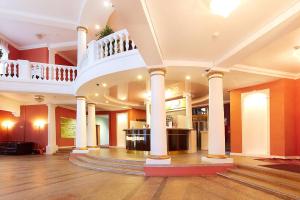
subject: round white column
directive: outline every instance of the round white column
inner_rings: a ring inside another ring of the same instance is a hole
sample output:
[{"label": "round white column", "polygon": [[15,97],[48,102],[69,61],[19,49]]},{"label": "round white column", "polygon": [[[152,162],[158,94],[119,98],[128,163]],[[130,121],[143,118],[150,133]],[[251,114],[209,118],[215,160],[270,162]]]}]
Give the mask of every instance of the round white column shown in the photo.
[{"label": "round white column", "polygon": [[97,148],[96,133],[96,119],[95,104],[93,103],[88,103],[88,121],[87,144],[88,148]]},{"label": "round white column", "polygon": [[209,123],[208,146],[208,157],[216,157],[216,158],[225,156],[225,137],[224,118],[224,114],[223,91],[223,73],[219,72],[210,72],[209,74],[208,72],[209,90],[209,113],[208,117]]},{"label": "round white column", "polygon": [[76,122],[76,150],[78,150],[74,152],[79,153],[85,153],[87,150],[87,136],[86,129],[87,131],[86,122],[86,101],[85,97],[82,97],[78,96],[77,98],[76,96],[77,103]]},{"label": "round white column", "polygon": [[82,26],[78,26],[77,29],[77,64],[78,66],[81,62],[84,54],[86,53],[87,49],[87,33],[88,29]]},{"label": "round white column", "polygon": [[207,74],[209,85],[209,112],[208,119],[209,123],[208,132],[208,150],[207,161],[215,162],[228,163],[232,162],[232,159],[226,159],[225,152],[225,136],[224,117],[224,113],[223,90],[223,72],[212,71]]},{"label": "round white column", "polygon": [[186,100],[186,128],[192,129],[193,128],[192,117],[192,106],[191,89],[191,80],[185,80],[185,91],[184,95]]},{"label": "round white column", "polygon": [[150,126],[148,127],[151,127],[151,110],[150,112],[151,107],[150,100],[147,99],[145,102],[146,108],[146,124]]},{"label": "round white column", "polygon": [[150,156],[146,159],[146,164],[170,164],[171,160],[168,154],[167,141],[166,122],[165,99],[165,73],[166,73],[165,69],[159,68],[153,68],[149,70],[151,78],[150,77],[151,83],[151,136],[150,134],[151,139]]},{"label": "round white column", "polygon": [[48,106],[48,143],[46,147],[46,154],[54,154],[58,149],[58,147],[56,143],[56,118],[55,113],[56,105],[50,104],[46,105]]}]

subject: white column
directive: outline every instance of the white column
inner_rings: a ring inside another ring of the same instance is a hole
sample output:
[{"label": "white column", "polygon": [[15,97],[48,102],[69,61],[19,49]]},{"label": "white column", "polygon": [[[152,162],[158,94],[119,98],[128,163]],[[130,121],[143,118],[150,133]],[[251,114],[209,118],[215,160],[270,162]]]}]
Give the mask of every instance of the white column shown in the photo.
[{"label": "white column", "polygon": [[49,64],[55,64],[55,57],[56,51],[52,49],[47,49],[49,50],[49,54],[48,59]]},{"label": "white column", "polygon": [[78,26],[77,29],[77,64],[78,66],[81,62],[84,54],[86,53],[87,49],[87,30],[88,32],[87,28],[86,28],[82,26]]},{"label": "white column", "polygon": [[186,100],[186,128],[191,129],[193,128],[192,119],[192,107],[191,90],[191,80],[185,80],[185,91],[184,95]]},{"label": "white column", "polygon": [[56,105],[50,104],[46,105],[48,106],[48,143],[46,147],[46,154],[53,154],[58,150],[58,146],[56,144],[56,118],[55,113]]},{"label": "white column", "polygon": [[150,88],[151,90],[150,85],[150,80],[149,77],[146,81],[146,96],[145,100],[146,110],[146,123],[150,128],[151,126],[151,105]]},{"label": "white column", "polygon": [[208,118],[209,122],[208,137],[208,153],[207,157],[202,158],[203,161],[211,162],[224,163],[229,163],[233,162],[231,158],[226,158],[225,151],[225,138],[224,115],[223,91],[223,72],[212,71],[207,74],[209,83],[209,113]]},{"label": "white column", "polygon": [[76,96],[77,102],[76,121],[76,149],[72,151],[74,152],[72,153],[86,153],[88,152],[87,147],[87,135],[86,130],[87,132],[86,119],[86,101],[85,97],[78,96],[77,98]]},{"label": "white column", "polygon": [[166,122],[165,99],[165,69],[159,68],[153,68],[149,70],[151,78],[150,77],[151,83],[151,137],[150,156],[146,160],[146,164],[170,164],[171,160],[168,154],[167,141]]},{"label": "white column", "polygon": [[96,133],[96,117],[95,104],[93,103],[88,103],[88,124],[87,141],[87,145],[89,149],[97,148]]}]

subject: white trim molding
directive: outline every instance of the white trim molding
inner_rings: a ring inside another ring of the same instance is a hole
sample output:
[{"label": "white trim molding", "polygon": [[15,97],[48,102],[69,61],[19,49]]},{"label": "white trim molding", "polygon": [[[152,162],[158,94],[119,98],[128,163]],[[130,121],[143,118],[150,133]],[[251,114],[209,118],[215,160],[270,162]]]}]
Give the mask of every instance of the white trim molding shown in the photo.
[{"label": "white trim molding", "polygon": [[293,80],[300,78],[300,74],[298,73],[293,73],[276,70],[274,70],[253,66],[238,64],[231,67],[228,69],[231,71],[236,71],[250,73],[255,74],[268,76],[282,78],[295,79]]}]

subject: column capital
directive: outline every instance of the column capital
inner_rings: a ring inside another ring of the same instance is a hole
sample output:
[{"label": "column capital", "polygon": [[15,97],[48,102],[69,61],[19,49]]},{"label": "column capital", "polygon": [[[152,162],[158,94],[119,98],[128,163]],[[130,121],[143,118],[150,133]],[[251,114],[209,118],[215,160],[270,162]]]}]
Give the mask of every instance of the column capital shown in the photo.
[{"label": "column capital", "polygon": [[166,73],[166,69],[163,67],[159,68],[161,67],[155,67],[157,68],[152,68],[148,69],[148,71],[151,77],[153,75],[159,75],[157,74],[161,75],[165,75]]},{"label": "column capital", "polygon": [[209,71],[206,76],[208,77],[208,80],[212,78],[223,78],[224,74],[223,72],[219,71]]},{"label": "column capital", "polygon": [[86,97],[84,96],[76,96],[76,100],[86,100]]},{"label": "column capital", "polygon": [[91,102],[88,102],[87,105],[91,105],[96,106],[96,104]]},{"label": "column capital", "polygon": [[83,26],[77,26],[77,29],[76,27],[77,32],[82,31],[86,31],[84,32],[88,33],[88,28],[87,28]]}]

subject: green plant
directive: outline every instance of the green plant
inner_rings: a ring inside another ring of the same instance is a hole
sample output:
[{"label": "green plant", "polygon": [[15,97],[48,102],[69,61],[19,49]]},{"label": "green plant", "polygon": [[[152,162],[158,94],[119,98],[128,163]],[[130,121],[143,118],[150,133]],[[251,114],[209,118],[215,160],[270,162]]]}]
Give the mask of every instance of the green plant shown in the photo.
[{"label": "green plant", "polygon": [[98,40],[104,38],[104,37],[109,35],[115,32],[113,30],[110,26],[106,25],[102,30],[97,33],[96,33],[95,37],[96,36]]}]

